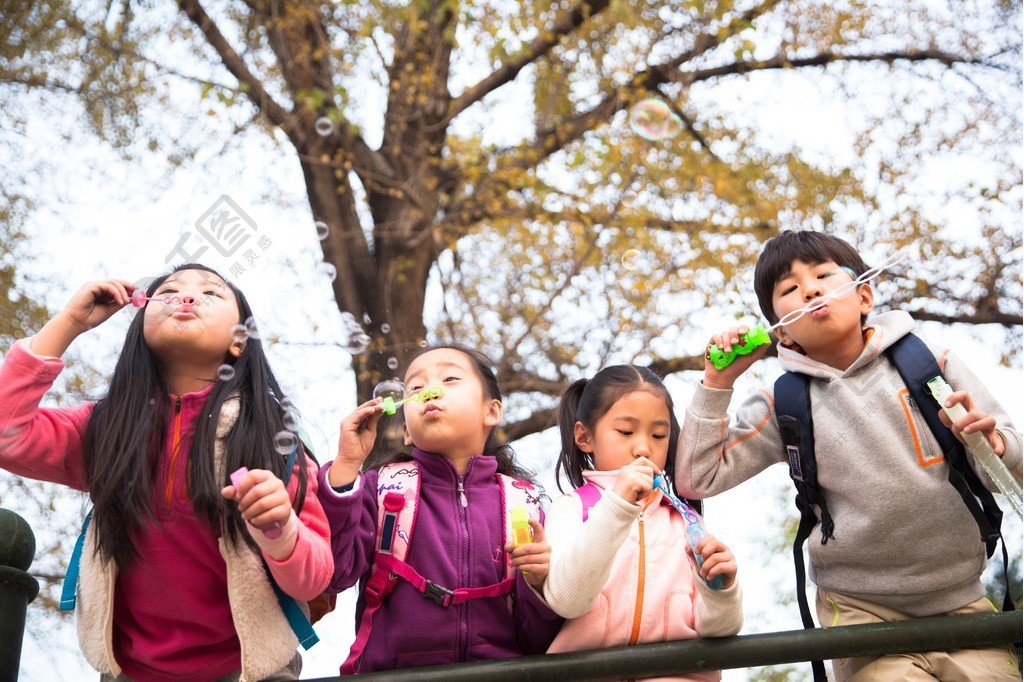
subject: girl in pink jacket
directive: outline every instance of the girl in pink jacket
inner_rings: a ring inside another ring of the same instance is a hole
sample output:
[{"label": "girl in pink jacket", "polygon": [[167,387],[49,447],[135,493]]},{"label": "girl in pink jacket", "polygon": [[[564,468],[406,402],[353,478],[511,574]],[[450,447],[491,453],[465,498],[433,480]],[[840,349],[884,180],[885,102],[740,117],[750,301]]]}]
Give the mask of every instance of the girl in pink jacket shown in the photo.
[{"label": "girl in pink jacket", "polygon": [[[252,312],[243,294],[214,271],[200,265],[183,265],[141,290],[128,281],[115,279],[88,283],[34,336],[14,343],[0,368],[0,467],[18,475],[58,483],[89,493],[94,507],[85,537],[77,599],[79,640],[87,660],[108,680],[212,679],[235,674],[242,680],[297,679],[301,661],[296,653],[297,643],[267,573],[282,592],[304,602],[324,590],[333,572],[327,520],[317,498],[316,465],[292,433],[294,416],[282,410],[283,395],[251,324]],[[67,408],[42,408],[38,404],[64,366],[59,358],[78,335],[98,325],[132,302],[141,308],[130,326],[106,396],[98,402]]]},{"label": "girl in pink jacket", "polygon": [[[742,626],[742,609],[734,556],[722,542],[707,534],[696,544],[699,566],[687,540],[687,525],[700,521],[695,511],[680,504],[689,521],[663,492],[668,489],[680,429],[666,387],[649,368],[621,365],[604,368],[592,380],[581,379],[570,386],[562,396],[558,416],[562,447],[556,471],[560,485],[563,473],[576,490],[553,502],[544,526],[551,549],[550,567],[543,594],[553,611],[568,619],[548,653],[736,634]],[[681,679],[720,680],[720,672],[695,674]]]}]

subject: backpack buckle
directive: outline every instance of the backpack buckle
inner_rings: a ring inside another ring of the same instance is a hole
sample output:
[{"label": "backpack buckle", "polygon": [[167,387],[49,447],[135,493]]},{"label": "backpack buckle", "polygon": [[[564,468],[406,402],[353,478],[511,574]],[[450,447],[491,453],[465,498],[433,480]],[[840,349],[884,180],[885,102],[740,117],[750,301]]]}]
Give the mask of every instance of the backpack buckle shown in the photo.
[{"label": "backpack buckle", "polygon": [[450,605],[454,594],[453,591],[437,584],[427,580],[425,589],[423,593],[425,597],[433,601],[440,606],[445,607]]}]

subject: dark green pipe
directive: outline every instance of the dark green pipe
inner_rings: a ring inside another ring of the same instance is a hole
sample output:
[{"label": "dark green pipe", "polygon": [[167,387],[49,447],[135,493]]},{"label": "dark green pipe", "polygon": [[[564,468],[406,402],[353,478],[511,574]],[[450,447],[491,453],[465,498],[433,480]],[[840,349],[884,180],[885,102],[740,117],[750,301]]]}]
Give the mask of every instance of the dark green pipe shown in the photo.
[{"label": "dark green pipe", "polygon": [[0,682],[15,682],[18,677],[27,606],[38,594],[39,586],[38,581],[26,572],[35,555],[35,540],[30,527],[23,518],[11,511],[0,509]]},{"label": "dark green pipe", "polygon": [[[471,663],[465,663],[351,676],[344,680],[386,680],[393,682],[533,681],[538,682],[586,680],[593,682],[676,675],[689,672],[750,667],[803,661],[911,652],[984,647],[1020,641],[1023,626],[1022,613],[1018,612],[926,618],[897,622],[739,636],[716,639],[691,640]],[[321,678],[322,682],[341,678]]]}]

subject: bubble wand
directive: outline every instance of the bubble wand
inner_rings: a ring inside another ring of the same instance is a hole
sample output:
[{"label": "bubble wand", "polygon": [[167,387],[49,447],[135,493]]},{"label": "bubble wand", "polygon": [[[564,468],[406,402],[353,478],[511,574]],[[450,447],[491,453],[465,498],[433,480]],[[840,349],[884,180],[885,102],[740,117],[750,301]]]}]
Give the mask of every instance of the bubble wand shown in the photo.
[{"label": "bubble wand", "polygon": [[[986,436],[980,430],[969,433],[961,433],[961,435],[975,457],[982,465],[994,483],[1007,498],[1018,517],[1024,519],[1024,503],[1021,483],[1016,479],[1002,460],[994,451]],[[953,393],[952,389],[940,375],[927,381],[926,387],[953,423],[957,422],[968,414],[964,405],[958,403],[946,408],[946,402]]]},{"label": "bubble wand", "polygon": [[906,258],[908,252],[900,251],[892,255],[880,265],[866,271],[858,277],[815,299],[799,309],[790,312],[774,324],[766,327],[760,322],[742,336],[741,344],[733,344],[732,351],[727,353],[715,344],[708,345],[706,358],[720,371],[733,362],[737,356],[749,354],[758,347],[771,343],[769,332],[795,322],[805,315],[819,309],[832,300],[844,297],[855,291],[857,287],[868,282]]},{"label": "bubble wand", "polygon": [[375,387],[373,397],[382,399],[383,412],[390,415],[396,414],[398,407],[409,401],[418,401],[425,402],[443,397],[443,388],[438,385],[427,387],[419,391],[411,393],[407,396],[396,399],[396,396],[401,396],[405,393],[405,389],[401,382],[390,380],[382,382]]},{"label": "bubble wand", "polygon": [[[686,524],[686,538],[692,550],[696,561],[700,568],[703,564],[703,558],[697,551],[697,545],[706,534],[700,522],[699,516],[691,506],[670,492],[663,474],[656,474],[654,478],[654,486],[662,492],[672,505],[682,516]],[[724,583],[724,576],[720,574],[711,579],[705,581],[712,590],[721,590]]]}]

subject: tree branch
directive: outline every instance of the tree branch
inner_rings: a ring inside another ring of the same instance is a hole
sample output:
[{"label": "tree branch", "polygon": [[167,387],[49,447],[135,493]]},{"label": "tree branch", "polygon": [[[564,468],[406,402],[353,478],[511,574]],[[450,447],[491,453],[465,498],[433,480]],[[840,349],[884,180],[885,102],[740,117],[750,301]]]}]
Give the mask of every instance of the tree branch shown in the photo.
[{"label": "tree branch", "polygon": [[743,61],[712,68],[689,72],[681,72],[673,76],[672,81],[688,84],[729,75],[740,75],[757,71],[781,69],[818,67],[840,62],[877,62],[891,64],[898,61],[920,62],[925,61],[935,61],[948,66],[959,64],[985,64],[984,60],[961,57],[937,50],[919,50],[906,52],[892,52],[851,55],[832,53],[822,53],[808,57],[791,59],[781,55],[777,55],[771,59],[763,61]]},{"label": "tree branch", "polygon": [[564,13],[554,22],[552,27],[541,31],[537,38],[511,58],[503,63],[493,72],[476,84],[468,88],[450,103],[448,114],[442,122],[445,127],[462,112],[492,92],[515,79],[521,70],[552,50],[567,35],[571,33],[610,5],[609,0],[582,0],[576,7]]},{"label": "tree branch", "polygon": [[245,86],[246,94],[251,102],[268,117],[270,121],[283,130],[299,149],[304,148],[305,134],[296,124],[298,118],[278,104],[267,91],[263,83],[250,70],[243,60],[230,44],[207,13],[198,0],[179,0],[178,5],[188,18],[201,30],[210,46],[214,48],[225,67],[237,80]]}]

